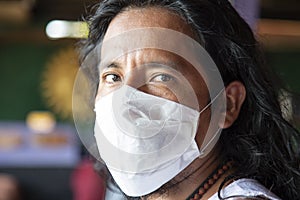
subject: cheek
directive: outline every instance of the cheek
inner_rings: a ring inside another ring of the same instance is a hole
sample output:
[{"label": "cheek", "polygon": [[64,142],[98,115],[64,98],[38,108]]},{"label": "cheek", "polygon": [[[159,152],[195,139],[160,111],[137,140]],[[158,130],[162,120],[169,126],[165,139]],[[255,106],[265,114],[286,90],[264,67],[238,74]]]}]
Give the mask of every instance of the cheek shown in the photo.
[{"label": "cheek", "polygon": [[198,146],[200,148],[202,144],[207,133],[208,129],[210,123],[211,115],[210,109],[208,109],[201,113],[200,118],[198,124],[198,128],[195,139]]},{"label": "cheek", "polygon": [[138,90],[139,90],[148,94],[149,94],[173,101],[178,103],[178,99],[176,95],[169,89],[167,87],[163,86],[152,85],[148,84],[138,88]]},{"label": "cheek", "polygon": [[96,95],[96,100],[100,98],[101,97],[102,97],[108,94],[113,91],[113,90],[104,86],[105,85],[100,83],[98,86],[97,92]]},{"label": "cheek", "polygon": [[[200,116],[198,123],[198,129],[196,134],[196,138],[195,138],[199,148],[200,148],[202,144],[207,133],[208,129],[211,119],[211,110],[209,106],[208,108],[201,113]],[[198,99],[200,105],[200,110],[202,110],[209,102],[209,94],[206,86],[202,85],[202,88],[206,88],[201,91],[197,90],[196,91],[196,95]]]},{"label": "cheek", "polygon": [[[202,78],[197,72],[193,73],[199,76],[195,76],[191,75],[189,78],[190,83],[192,86],[198,101],[199,111],[201,111],[209,102],[209,96],[208,87]],[[198,128],[197,130],[195,139],[198,146],[200,148],[203,142],[208,130],[211,119],[211,110],[209,106],[208,108],[201,113],[200,116],[198,123]]]},{"label": "cheek", "polygon": [[105,92],[103,90],[103,86],[100,84],[99,83],[96,93],[96,100],[100,97],[105,95]]},{"label": "cheek", "polygon": [[[155,85],[148,84],[140,87],[137,89],[145,93],[153,95],[159,97],[169,100],[179,103],[178,97],[180,96],[184,96],[182,94],[178,94],[178,92],[176,92],[176,93],[167,87],[163,85]],[[118,88],[113,88],[115,89],[105,87],[105,85],[101,84],[99,84],[96,96],[96,100],[100,98],[102,96],[104,96],[110,93],[116,89]]]}]

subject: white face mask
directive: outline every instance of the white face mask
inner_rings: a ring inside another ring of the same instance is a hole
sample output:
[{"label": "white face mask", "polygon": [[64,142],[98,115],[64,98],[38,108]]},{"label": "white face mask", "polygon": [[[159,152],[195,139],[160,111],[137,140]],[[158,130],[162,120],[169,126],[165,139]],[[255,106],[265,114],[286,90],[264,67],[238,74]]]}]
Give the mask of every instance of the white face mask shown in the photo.
[{"label": "white face mask", "polygon": [[194,160],[201,155],[205,149],[211,149],[219,138],[220,128],[215,134],[205,145],[200,151],[194,139],[197,131],[200,114],[217,98],[222,91],[204,108],[200,112],[175,102],[139,91],[129,86],[125,85],[120,88],[98,100],[95,105],[96,119],[94,130],[99,152],[102,159],[103,159],[114,179],[124,193],[129,196],[142,196],[151,193],[173,178]]}]

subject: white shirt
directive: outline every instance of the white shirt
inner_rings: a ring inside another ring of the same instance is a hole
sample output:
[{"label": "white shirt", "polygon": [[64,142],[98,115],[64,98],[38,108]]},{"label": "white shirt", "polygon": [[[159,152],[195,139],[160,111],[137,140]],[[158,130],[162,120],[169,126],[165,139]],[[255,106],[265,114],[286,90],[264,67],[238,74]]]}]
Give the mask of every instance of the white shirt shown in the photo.
[{"label": "white shirt", "polygon": [[[251,197],[256,196],[262,196],[267,198],[271,200],[281,200],[281,199],[271,192],[257,181],[253,179],[239,179],[230,184],[223,189],[221,191],[221,197],[226,197],[236,195],[242,195]],[[119,190],[115,185],[109,183],[110,187],[106,190],[106,200],[126,200],[126,198]],[[218,192],[211,197],[207,200],[219,200],[218,196]]]},{"label": "white shirt", "polygon": [[[279,200],[281,199],[271,192],[257,181],[252,179],[247,179],[243,178],[245,179],[240,179],[233,182],[220,191],[221,197],[225,197],[237,195],[249,196],[250,197],[260,196],[265,197],[271,200]],[[219,200],[218,196],[218,192],[208,199],[211,200]]]}]

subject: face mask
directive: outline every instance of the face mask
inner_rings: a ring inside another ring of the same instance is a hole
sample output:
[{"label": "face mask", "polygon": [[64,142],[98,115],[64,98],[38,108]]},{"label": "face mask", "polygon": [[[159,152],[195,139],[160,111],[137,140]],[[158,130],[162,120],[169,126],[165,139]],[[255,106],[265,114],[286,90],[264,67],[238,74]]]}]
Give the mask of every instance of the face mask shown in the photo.
[{"label": "face mask", "polygon": [[198,120],[202,112],[209,107],[216,97],[204,108],[200,112],[175,102],[139,91],[129,86],[125,85],[95,102],[96,121],[94,130],[99,152],[101,157],[106,164],[111,174],[116,182],[124,193],[129,196],[142,196],[151,193],[173,178],[194,160],[201,155],[204,150],[208,147],[215,144],[220,128],[200,151],[194,139],[198,128]]}]

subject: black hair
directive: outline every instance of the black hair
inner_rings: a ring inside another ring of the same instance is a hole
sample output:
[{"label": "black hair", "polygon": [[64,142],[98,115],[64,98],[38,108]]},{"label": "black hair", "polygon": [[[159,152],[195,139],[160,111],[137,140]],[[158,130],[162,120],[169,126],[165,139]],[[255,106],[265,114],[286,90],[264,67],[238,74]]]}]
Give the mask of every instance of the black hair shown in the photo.
[{"label": "black hair", "polygon": [[[300,199],[300,157],[300,150],[299,146],[300,140],[299,132],[288,122],[284,119],[281,110],[279,99],[282,88],[273,78],[273,73],[265,64],[260,47],[251,29],[227,0],[104,0],[96,7],[96,11],[89,19],[90,30],[88,39],[84,41],[81,54],[82,61],[100,44],[111,21],[116,15],[125,9],[133,7],[142,8],[154,6],[165,8],[178,14],[189,24],[201,39],[204,47],[217,65],[226,86],[231,82],[236,80],[242,82],[246,89],[247,95],[242,107],[238,118],[232,126],[222,131],[220,142],[224,160],[229,158],[235,161],[235,169],[232,178],[244,177],[256,179],[273,192],[283,199]],[[99,83],[96,66],[89,72],[96,86]]]}]

